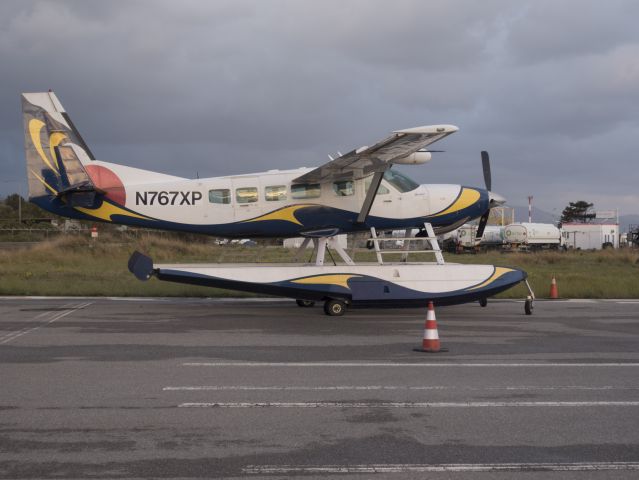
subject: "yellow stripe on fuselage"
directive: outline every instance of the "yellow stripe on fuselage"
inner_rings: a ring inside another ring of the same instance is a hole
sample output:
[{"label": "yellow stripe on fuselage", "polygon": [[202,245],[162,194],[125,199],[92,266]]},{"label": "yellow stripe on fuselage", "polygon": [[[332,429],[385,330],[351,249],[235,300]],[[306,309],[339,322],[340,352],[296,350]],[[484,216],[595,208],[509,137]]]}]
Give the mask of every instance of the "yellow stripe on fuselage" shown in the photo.
[{"label": "yellow stripe on fuselage", "polygon": [[152,218],[146,217],[123,209],[113,204],[103,201],[100,207],[96,209],[91,209],[80,207],[74,207],[77,211],[96,218],[107,221],[112,221],[111,216],[114,215],[119,215],[133,218],[137,218],[147,220],[153,220]]},{"label": "yellow stripe on fuselage", "polygon": [[252,222],[259,221],[276,220],[287,221],[302,226],[304,225],[295,217],[295,212],[298,210],[312,206],[313,205],[291,205],[293,206],[284,207],[280,209],[258,217],[251,219],[243,221],[244,222]]},{"label": "yellow stripe on fuselage", "polygon": [[320,275],[303,278],[290,281],[293,283],[303,284],[332,285],[336,285],[348,289],[350,288],[347,283],[350,278],[357,277],[361,277],[360,275],[348,274],[334,274],[330,275]]},{"label": "yellow stripe on fuselage", "polygon": [[448,207],[444,210],[435,214],[429,216],[431,217],[435,217],[457,212],[469,207],[478,201],[481,197],[480,192],[474,189],[468,188],[463,187],[461,193],[453,203],[453,204]]}]

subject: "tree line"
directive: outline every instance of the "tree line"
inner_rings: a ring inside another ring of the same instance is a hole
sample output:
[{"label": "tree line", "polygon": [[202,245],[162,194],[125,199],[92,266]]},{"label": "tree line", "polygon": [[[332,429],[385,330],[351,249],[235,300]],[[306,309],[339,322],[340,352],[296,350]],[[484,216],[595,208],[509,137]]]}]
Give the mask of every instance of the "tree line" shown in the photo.
[{"label": "tree line", "polygon": [[20,221],[29,223],[56,218],[57,216],[40,208],[36,205],[23,198],[20,194],[14,193],[0,200],[0,221],[5,222],[16,222]]}]

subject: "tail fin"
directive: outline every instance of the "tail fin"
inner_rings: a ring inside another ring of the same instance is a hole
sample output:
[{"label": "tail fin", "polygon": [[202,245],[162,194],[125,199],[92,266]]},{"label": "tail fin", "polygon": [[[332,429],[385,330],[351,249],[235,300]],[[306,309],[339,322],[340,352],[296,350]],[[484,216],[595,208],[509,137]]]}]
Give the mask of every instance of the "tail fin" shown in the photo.
[{"label": "tail fin", "polygon": [[95,159],[92,153],[78,132],[56,96],[53,92],[22,93],[22,105],[25,139],[25,152],[29,185],[29,198],[52,197],[60,198],[72,206],[90,206],[94,203],[96,188],[83,166]]}]

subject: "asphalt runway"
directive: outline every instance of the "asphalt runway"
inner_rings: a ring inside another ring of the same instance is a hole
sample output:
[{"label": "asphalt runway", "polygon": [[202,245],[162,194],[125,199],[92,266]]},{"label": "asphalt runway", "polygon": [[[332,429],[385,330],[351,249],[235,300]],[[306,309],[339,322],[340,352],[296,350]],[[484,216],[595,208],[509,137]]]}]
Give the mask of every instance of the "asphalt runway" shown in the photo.
[{"label": "asphalt runway", "polygon": [[326,317],[320,307],[301,309],[291,301],[130,299],[48,299],[4,298],[0,300],[0,478],[214,478],[283,476],[371,478],[435,478],[458,479],[639,478],[639,301],[537,301],[533,316],[524,316],[522,302],[490,301],[486,309],[474,304],[436,309],[440,338],[448,353],[426,354],[412,351],[421,344],[425,310],[350,310],[345,317]]}]

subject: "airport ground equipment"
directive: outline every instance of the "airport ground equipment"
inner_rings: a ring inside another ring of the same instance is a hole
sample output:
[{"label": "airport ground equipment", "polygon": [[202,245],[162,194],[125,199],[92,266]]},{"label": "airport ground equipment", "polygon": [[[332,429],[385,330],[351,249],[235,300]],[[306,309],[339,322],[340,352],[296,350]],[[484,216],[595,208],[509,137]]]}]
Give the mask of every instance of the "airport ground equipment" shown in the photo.
[{"label": "airport ground equipment", "polygon": [[462,225],[454,234],[455,248],[456,253],[468,252],[472,253],[496,249],[502,249],[505,243],[504,238],[504,227],[500,226],[494,226],[490,225],[485,227],[481,238],[477,237],[478,226],[471,224]]},{"label": "airport ground equipment", "polygon": [[559,299],[557,283],[554,274],[552,277],[550,289],[549,298],[552,299]]},{"label": "airport ground equipment", "polygon": [[507,225],[504,229],[504,238],[508,248],[512,250],[530,250],[553,249],[558,249],[561,244],[561,235],[560,231],[554,224],[531,223],[523,222]]},{"label": "airport ground equipment", "polygon": [[595,250],[606,248],[619,248],[619,225],[616,223],[601,223],[594,221],[591,223],[566,223],[562,224],[562,229],[563,245],[568,249]]},{"label": "airport ground equipment", "polygon": [[422,347],[413,350],[426,353],[434,353],[447,352],[449,349],[442,348],[440,342],[434,306],[433,302],[428,302],[428,308],[424,327],[424,331],[422,343]]}]

